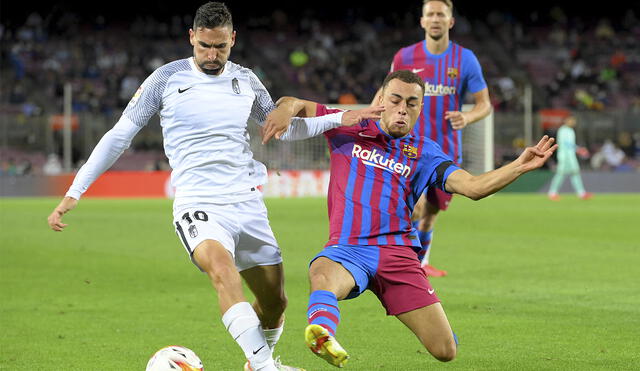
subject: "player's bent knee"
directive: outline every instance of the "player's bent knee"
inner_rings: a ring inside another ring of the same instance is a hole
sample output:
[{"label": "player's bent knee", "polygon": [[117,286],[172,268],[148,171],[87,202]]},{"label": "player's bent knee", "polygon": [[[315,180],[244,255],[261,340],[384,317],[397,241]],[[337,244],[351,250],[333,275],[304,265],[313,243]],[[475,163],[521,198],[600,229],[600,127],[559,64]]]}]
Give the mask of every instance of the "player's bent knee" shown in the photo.
[{"label": "player's bent knee", "polygon": [[261,302],[260,305],[265,309],[263,310],[268,311],[279,316],[283,313],[287,307],[288,303],[288,299],[285,293],[283,292],[279,295],[275,295],[266,303]]},{"label": "player's bent knee", "polygon": [[309,279],[311,286],[312,290],[325,289],[331,288],[331,280],[324,272],[316,271],[314,272],[309,272]]},{"label": "player's bent knee", "polygon": [[283,313],[286,308],[287,308],[288,304],[288,299],[285,293],[283,292],[279,299],[279,301],[277,306]]},{"label": "player's bent knee", "polygon": [[428,349],[431,354],[437,359],[442,362],[448,362],[453,360],[456,356],[457,352],[457,348],[454,342],[448,342],[439,345],[433,349]]}]

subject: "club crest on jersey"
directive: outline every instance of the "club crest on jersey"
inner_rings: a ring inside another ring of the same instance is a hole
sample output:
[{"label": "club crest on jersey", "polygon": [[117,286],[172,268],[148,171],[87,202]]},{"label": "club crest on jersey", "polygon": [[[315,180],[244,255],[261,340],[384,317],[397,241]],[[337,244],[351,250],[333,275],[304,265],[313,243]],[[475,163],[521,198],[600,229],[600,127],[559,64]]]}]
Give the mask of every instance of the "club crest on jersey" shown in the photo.
[{"label": "club crest on jersey", "polygon": [[232,87],[233,91],[237,94],[240,94],[241,92],[239,85],[239,83],[237,78],[233,78],[232,83]]},{"label": "club crest on jersey", "polygon": [[188,231],[191,238],[196,238],[198,236],[198,232],[196,226],[194,225],[190,225]]},{"label": "club crest on jersey", "polygon": [[459,74],[458,72],[458,68],[450,67],[447,70],[447,76],[452,79],[453,79],[457,78]]},{"label": "club crest on jersey", "polygon": [[411,159],[413,159],[417,158],[418,152],[417,153],[417,148],[408,144],[403,144],[403,148],[402,151],[405,156]]}]

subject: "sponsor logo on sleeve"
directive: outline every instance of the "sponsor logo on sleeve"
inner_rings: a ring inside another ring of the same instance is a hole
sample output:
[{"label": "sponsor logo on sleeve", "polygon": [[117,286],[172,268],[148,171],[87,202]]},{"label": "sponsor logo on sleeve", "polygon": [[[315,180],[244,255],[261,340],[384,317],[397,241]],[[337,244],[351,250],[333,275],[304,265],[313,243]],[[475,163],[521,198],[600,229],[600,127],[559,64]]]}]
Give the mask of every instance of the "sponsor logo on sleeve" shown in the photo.
[{"label": "sponsor logo on sleeve", "polygon": [[129,105],[134,106],[136,105],[140,97],[144,90],[144,84],[140,86],[134,94],[129,103]]}]

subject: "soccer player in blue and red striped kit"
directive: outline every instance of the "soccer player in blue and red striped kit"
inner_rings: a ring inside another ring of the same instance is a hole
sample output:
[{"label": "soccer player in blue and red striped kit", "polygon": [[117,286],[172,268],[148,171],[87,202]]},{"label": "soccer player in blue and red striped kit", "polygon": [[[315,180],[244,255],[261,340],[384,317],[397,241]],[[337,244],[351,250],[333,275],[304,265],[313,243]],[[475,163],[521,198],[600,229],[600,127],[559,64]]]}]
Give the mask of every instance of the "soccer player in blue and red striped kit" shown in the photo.
[{"label": "soccer player in blue and red striped kit", "polygon": [[[330,237],[324,249],[313,259],[309,269],[311,289],[308,310],[308,325],[305,331],[305,342],[313,352],[334,366],[343,367],[349,356],[335,338],[340,319],[339,300],[355,298],[368,288],[377,296],[389,315],[394,315],[412,330],[427,350],[440,361],[451,361],[457,353],[456,340],[441,304],[421,267],[415,251],[420,245],[411,217],[415,203],[426,188],[437,188],[444,192],[461,194],[478,200],[500,190],[522,174],[541,167],[555,150],[554,140],[544,136],[536,146],[527,148],[515,161],[496,170],[475,176],[461,169],[442,152],[439,145],[428,138],[410,134],[422,108],[425,85],[423,79],[410,71],[402,70],[391,73],[384,81],[378,105],[382,112],[379,122],[368,119],[352,122],[353,126],[335,126],[324,131],[331,154],[331,176],[328,194],[328,208],[330,224]],[[304,123],[293,120],[288,132],[281,136],[282,128],[265,127],[265,141],[275,134],[282,140],[302,139],[319,134],[305,127]],[[319,116],[337,111],[308,101],[282,106],[290,108],[289,116]],[[284,114],[282,108],[271,115]]]},{"label": "soccer player in blue and red striped kit", "polygon": [[[462,164],[462,138],[461,129],[487,116],[491,111],[491,105],[488,89],[479,63],[473,51],[449,40],[449,31],[455,23],[452,0],[424,0],[420,23],[425,32],[425,40],[400,49],[394,56],[390,71],[409,70],[419,75],[425,83],[425,95],[423,108],[413,131],[414,135],[430,138],[457,164]],[[414,225],[418,231],[422,247],[418,254],[425,272],[430,276],[445,276],[446,271],[433,267],[429,261],[436,219],[439,212],[448,208],[452,195],[434,188],[429,188],[416,205],[413,218]],[[467,92],[471,93],[474,103],[473,109],[464,113],[460,111]],[[377,95],[373,102],[377,102]]]}]

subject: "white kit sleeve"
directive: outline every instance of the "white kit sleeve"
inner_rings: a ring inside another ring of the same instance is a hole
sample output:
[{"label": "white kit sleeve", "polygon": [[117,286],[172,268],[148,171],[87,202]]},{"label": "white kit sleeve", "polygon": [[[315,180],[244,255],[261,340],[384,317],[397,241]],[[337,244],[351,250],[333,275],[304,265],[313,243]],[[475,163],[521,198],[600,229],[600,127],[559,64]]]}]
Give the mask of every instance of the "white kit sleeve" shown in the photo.
[{"label": "white kit sleeve", "polygon": [[251,111],[250,117],[255,120],[258,125],[263,126],[268,114],[276,108],[276,107],[269,93],[257,76],[253,72],[249,72],[250,85],[256,96]]},{"label": "white kit sleeve", "polygon": [[288,129],[279,139],[283,141],[292,141],[305,139],[316,136],[330,130],[341,126],[342,116],[344,112],[338,112],[322,116],[305,118],[293,117],[291,123]]},{"label": "white kit sleeve", "polygon": [[81,196],[99,176],[113,165],[113,164],[130,145],[132,139],[139,131],[142,127],[134,124],[130,119],[123,115],[113,128],[104,135],[93,150],[87,161],[80,169],[76,175],[72,184],[66,194],[66,196],[79,200]]}]

